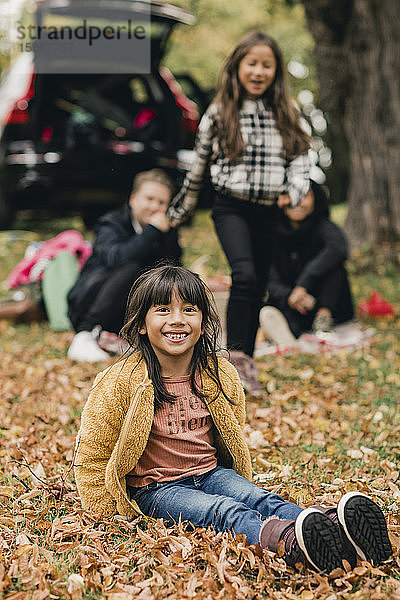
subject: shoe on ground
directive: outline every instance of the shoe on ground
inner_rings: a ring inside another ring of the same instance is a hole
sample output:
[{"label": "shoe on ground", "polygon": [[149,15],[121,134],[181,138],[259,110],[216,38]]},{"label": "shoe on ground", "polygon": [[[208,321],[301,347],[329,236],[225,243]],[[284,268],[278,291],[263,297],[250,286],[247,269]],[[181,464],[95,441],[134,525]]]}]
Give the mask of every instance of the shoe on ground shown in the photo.
[{"label": "shoe on ground", "polygon": [[67,354],[69,359],[79,362],[95,362],[107,360],[110,358],[109,354],[100,348],[96,340],[96,334],[92,331],[81,331],[75,335]]},{"label": "shoe on ground", "polygon": [[333,507],[326,507],[316,506],[313,508],[317,508],[326,514],[333,522],[337,526],[339,530],[342,544],[343,548],[343,553],[342,558],[347,561],[352,569],[356,567],[357,563],[357,555],[356,551],[354,547],[348,538],[343,528],[339,522],[337,511],[337,509]]},{"label": "shoe on ground", "polygon": [[0,319],[6,319],[18,324],[21,323],[29,323],[37,321],[41,321],[45,318],[43,310],[39,304],[30,298],[23,298],[22,300],[16,301],[12,301],[0,304]]},{"label": "shoe on ground", "polygon": [[306,565],[319,572],[328,573],[337,568],[343,568],[342,560],[343,556],[343,548],[340,536],[339,529],[328,516],[319,510],[314,508],[308,508],[300,513],[296,519],[294,525],[294,537],[289,544],[287,548],[285,542],[285,554],[284,558],[290,566],[295,565],[301,555],[300,550],[306,559]]},{"label": "shoe on ground", "polygon": [[333,328],[333,320],[331,316],[326,314],[317,314],[314,319],[312,326],[312,330],[315,335],[322,334],[331,333]]},{"label": "shoe on ground", "polygon": [[108,331],[102,330],[100,333],[98,340],[98,345],[104,350],[109,353],[119,355],[123,354],[129,350],[130,346],[128,342],[116,334]]},{"label": "shoe on ground", "polygon": [[293,347],[297,341],[290,329],[287,321],[284,315],[277,308],[270,306],[265,306],[261,309],[259,319],[261,328],[269,339],[279,346]]},{"label": "shoe on ground", "polygon": [[229,360],[235,367],[238,372],[240,378],[243,386],[246,392],[252,395],[257,396],[263,395],[266,392],[257,379],[258,371],[253,358],[241,351],[234,350],[229,352]]},{"label": "shoe on ground", "polygon": [[379,565],[390,557],[393,552],[388,533],[386,521],[383,513],[376,503],[372,499],[365,495],[358,492],[349,492],[343,496],[339,502],[337,509],[338,520],[344,531],[348,539],[354,547],[359,557],[363,560],[369,560],[375,565]]}]

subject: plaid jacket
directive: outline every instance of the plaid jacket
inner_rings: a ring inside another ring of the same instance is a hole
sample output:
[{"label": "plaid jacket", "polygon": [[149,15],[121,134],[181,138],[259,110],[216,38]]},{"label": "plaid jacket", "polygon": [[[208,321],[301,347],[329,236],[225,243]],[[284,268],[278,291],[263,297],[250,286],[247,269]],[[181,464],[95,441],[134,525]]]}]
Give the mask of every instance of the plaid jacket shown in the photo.
[{"label": "plaid jacket", "polygon": [[203,116],[199,125],[196,139],[194,160],[190,171],[187,175],[181,189],[172,202],[167,214],[172,222],[178,223],[185,219],[195,208],[199,192],[203,183],[207,167],[209,167],[212,186],[221,193],[259,204],[272,204],[281,193],[289,193],[292,206],[296,206],[309,190],[309,172],[310,166],[308,152],[290,160],[286,155],[281,136],[277,129],[273,111],[260,100],[245,100],[240,111],[240,126],[245,145],[245,152],[241,159],[233,161],[227,157],[217,133],[217,123],[218,105],[212,103]]}]

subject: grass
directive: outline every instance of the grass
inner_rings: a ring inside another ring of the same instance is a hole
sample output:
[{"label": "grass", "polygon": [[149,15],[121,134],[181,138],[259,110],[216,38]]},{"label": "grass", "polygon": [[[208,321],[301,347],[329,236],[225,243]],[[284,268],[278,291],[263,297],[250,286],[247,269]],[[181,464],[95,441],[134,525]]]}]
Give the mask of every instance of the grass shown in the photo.
[{"label": "grass", "polygon": [[[248,548],[241,539],[204,530],[188,531],[180,524],[168,529],[161,522],[99,520],[81,509],[71,469],[75,436],[79,425],[79,415],[99,365],[71,363],[65,355],[73,332],[54,333],[46,323],[15,325],[0,320],[0,391],[0,589],[7,600],[44,600],[48,598],[127,600],[132,597],[169,599],[226,597],[285,600],[330,599],[398,599],[400,595],[400,487],[400,414],[397,407],[400,389],[398,338],[400,331],[400,303],[398,295],[399,263],[388,263],[376,253],[364,249],[353,256],[348,265],[356,304],[376,289],[395,307],[395,318],[364,321],[364,325],[376,329],[370,346],[351,353],[278,355],[259,358],[260,379],[267,392],[261,402],[249,399],[246,432],[255,472],[261,485],[305,507],[315,503],[334,505],[344,492],[356,489],[368,493],[381,505],[388,519],[396,556],[380,569],[361,563],[355,571],[334,573],[330,578],[292,571],[272,553],[262,556],[257,548]],[[229,272],[207,211],[198,211],[191,227],[181,231],[185,263],[215,277]],[[0,232],[0,282],[22,257],[29,241],[49,238],[70,227],[91,238],[79,219],[35,222],[20,219],[14,232]],[[344,207],[334,207],[334,219],[343,223]],[[0,299],[10,296],[5,284],[0,285]],[[33,479],[30,470],[34,470],[45,482],[40,485]]]}]

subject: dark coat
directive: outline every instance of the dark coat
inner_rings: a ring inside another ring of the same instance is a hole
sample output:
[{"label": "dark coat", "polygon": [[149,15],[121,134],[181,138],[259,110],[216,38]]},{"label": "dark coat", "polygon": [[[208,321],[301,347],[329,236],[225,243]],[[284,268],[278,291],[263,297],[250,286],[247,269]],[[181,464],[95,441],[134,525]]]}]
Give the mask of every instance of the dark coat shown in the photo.
[{"label": "dark coat", "polygon": [[131,214],[128,204],[120,208],[108,213],[100,218],[95,228],[96,235],[92,254],[87,261],[78,280],[69,293],[68,298],[68,315],[73,326],[87,310],[108,276],[118,268],[130,262],[136,263],[138,267],[143,269],[153,266],[162,259],[169,259],[175,263],[179,262],[181,255],[181,250],[178,243],[177,231],[171,228],[166,234],[150,224],[145,226],[141,234],[137,234],[132,225]]},{"label": "dark coat", "polygon": [[310,294],[320,278],[331,270],[343,264],[347,257],[348,253],[346,240],[340,228],[329,219],[329,213],[325,195],[321,187],[313,184],[312,186],[315,198],[315,207],[313,213],[306,218],[296,230],[292,228],[286,215],[280,210],[277,226],[278,231],[275,255],[269,278],[268,289],[270,296],[268,301],[274,304],[281,305],[287,302],[288,297],[295,286],[303,286]]}]

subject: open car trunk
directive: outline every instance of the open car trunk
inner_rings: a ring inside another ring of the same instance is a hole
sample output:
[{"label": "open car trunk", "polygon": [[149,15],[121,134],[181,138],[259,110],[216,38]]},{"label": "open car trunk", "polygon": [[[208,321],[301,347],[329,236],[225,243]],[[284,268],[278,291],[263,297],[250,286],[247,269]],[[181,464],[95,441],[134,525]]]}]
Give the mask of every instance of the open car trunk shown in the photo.
[{"label": "open car trunk", "polygon": [[[35,19],[37,26],[62,28],[70,23],[82,23],[84,19],[100,19],[109,25],[133,20],[136,24],[151,18],[150,36],[151,48],[151,65],[148,72],[124,71],[124,53],[119,52],[118,56],[109,58],[108,69],[112,68],[105,73],[98,72],[96,63],[93,71],[85,74],[73,72],[75,58],[67,51],[61,62],[55,62],[52,66],[54,41],[49,52],[48,46],[38,43],[35,49],[35,90],[30,107],[33,135],[37,146],[68,152],[81,153],[93,150],[93,161],[98,153],[110,150],[122,153],[130,151],[141,154],[141,147],[169,154],[175,152],[179,142],[179,130],[181,115],[168,87],[158,71],[158,65],[165,51],[168,39],[174,26],[179,23],[193,23],[193,16],[176,6],[142,0],[44,0],[38,4]],[[55,56],[54,60],[59,61],[59,57]]]},{"label": "open car trunk", "polygon": [[149,144],[171,153],[175,148],[174,131],[177,137],[180,114],[162,78],[155,73],[149,75],[64,75],[40,74],[36,76],[34,98],[31,104],[31,120],[34,131],[34,138],[39,146],[50,146],[56,150],[82,152],[112,149],[113,143],[124,142],[136,142],[136,149]]}]

